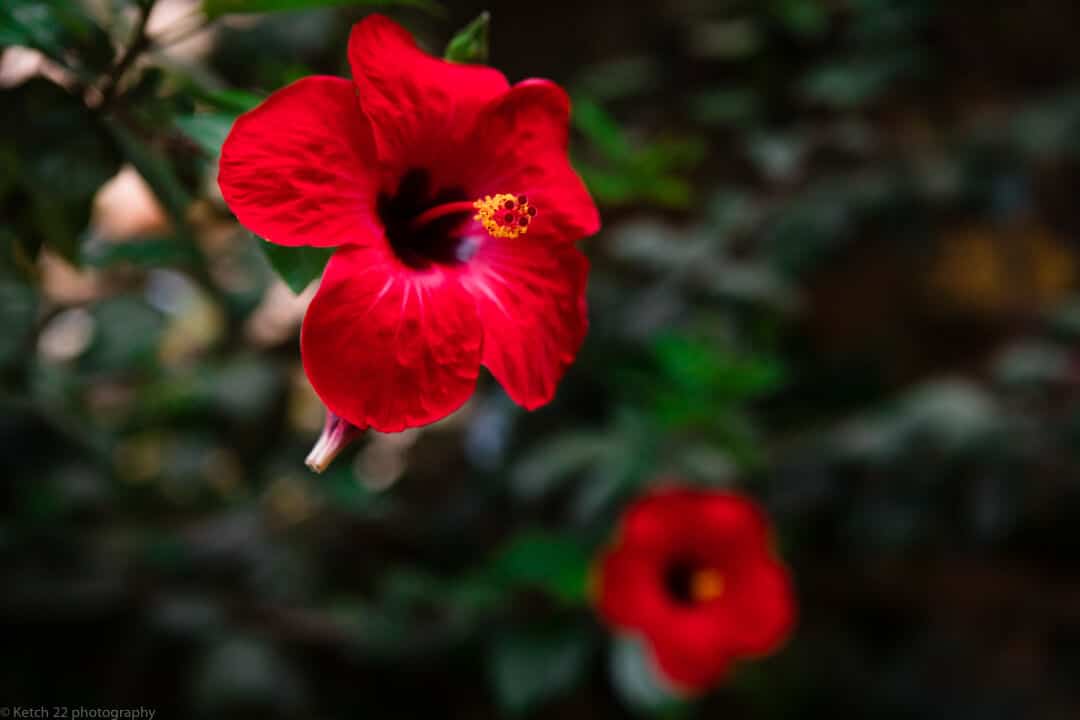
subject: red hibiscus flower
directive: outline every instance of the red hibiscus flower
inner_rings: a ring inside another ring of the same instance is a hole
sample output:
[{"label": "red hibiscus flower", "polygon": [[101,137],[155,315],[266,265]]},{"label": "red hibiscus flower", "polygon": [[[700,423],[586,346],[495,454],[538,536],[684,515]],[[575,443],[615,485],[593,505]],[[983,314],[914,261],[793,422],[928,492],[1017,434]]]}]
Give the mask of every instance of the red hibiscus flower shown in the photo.
[{"label": "red hibiscus flower", "polygon": [[481,364],[487,367],[517,403],[531,409],[547,403],[583,341],[587,325],[584,293],[589,263],[572,243],[599,230],[597,209],[567,159],[569,99],[560,86],[545,80],[526,80],[511,87],[501,73],[489,67],[454,64],[424,54],[405,30],[383,16],[370,16],[353,27],[347,50],[354,80],[320,76],[305,78],[279,91],[238,119],[222,148],[219,181],[224,199],[243,225],[267,241],[288,246],[336,247],[302,325],[301,347],[306,375],[330,412],[353,426],[390,432],[434,422],[457,409],[472,394]]},{"label": "red hibiscus flower", "polygon": [[599,613],[611,626],[642,635],[660,672],[678,691],[702,691],[722,679],[734,659],[766,655],[780,647],[794,626],[795,612],[793,593],[785,569],[771,552],[768,523],[760,508],[745,497],[727,492],[680,489],[661,490],[635,502],[623,517],[615,545],[599,560],[596,597]]}]

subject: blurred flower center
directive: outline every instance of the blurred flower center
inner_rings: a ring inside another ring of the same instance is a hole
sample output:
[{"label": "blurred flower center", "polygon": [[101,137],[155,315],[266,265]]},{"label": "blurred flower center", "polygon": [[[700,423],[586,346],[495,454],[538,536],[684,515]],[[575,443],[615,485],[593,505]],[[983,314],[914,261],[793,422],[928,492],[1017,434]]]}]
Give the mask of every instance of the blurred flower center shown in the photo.
[{"label": "blurred flower center", "polygon": [[722,596],[725,588],[725,580],[723,575],[716,567],[703,566],[695,562],[680,561],[670,565],[665,574],[665,586],[670,596],[680,605],[693,605],[713,601]]}]

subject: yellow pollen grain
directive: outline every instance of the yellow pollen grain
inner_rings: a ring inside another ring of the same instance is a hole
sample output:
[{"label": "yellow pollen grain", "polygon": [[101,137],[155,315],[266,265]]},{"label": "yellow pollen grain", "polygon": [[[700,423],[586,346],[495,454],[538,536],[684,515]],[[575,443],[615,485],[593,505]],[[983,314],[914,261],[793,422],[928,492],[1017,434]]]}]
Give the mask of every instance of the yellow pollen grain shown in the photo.
[{"label": "yellow pollen grain", "polygon": [[[486,195],[483,199],[478,199],[472,204],[477,210],[474,220],[479,221],[488,234],[497,238],[514,238],[527,233],[533,216],[529,215],[530,206],[528,202],[521,204],[517,202],[517,195],[506,193],[501,193],[494,195]],[[513,221],[509,223],[502,222],[502,217],[508,214],[513,215]],[[513,207],[509,210],[505,206],[508,201],[513,203]],[[526,225],[520,225],[520,218],[526,218]]]},{"label": "yellow pollen grain", "polygon": [[707,568],[695,571],[691,577],[690,594],[695,602],[706,602],[717,599],[722,596],[725,586],[723,574],[712,568]]}]

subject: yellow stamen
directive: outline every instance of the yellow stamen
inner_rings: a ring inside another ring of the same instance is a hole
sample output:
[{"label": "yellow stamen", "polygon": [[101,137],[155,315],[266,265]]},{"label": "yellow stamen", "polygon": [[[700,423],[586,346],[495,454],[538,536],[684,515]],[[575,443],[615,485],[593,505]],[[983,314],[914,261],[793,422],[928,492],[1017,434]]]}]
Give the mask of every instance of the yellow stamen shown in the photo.
[{"label": "yellow stamen", "polygon": [[706,602],[717,599],[722,596],[725,586],[724,576],[718,571],[711,568],[696,570],[691,577],[690,588],[691,598],[696,602]]},{"label": "yellow stamen", "polygon": [[473,206],[477,211],[474,219],[480,222],[489,235],[498,238],[514,238],[527,233],[529,226],[537,214],[536,208],[530,205],[526,196],[500,193],[495,195],[488,195],[474,202]]}]

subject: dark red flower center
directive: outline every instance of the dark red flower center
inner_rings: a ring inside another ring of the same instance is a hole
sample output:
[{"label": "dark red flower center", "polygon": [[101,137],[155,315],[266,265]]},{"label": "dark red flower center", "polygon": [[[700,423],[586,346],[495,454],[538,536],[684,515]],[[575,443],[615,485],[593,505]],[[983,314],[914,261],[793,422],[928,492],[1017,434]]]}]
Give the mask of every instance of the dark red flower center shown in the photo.
[{"label": "dark red flower center", "polygon": [[679,605],[692,606],[716,600],[723,595],[725,587],[725,577],[716,566],[683,559],[672,563],[666,568],[663,580],[668,595]]},{"label": "dark red flower center", "polygon": [[377,209],[391,246],[397,256],[408,265],[419,269],[433,264],[454,264],[467,261],[476,250],[476,244],[461,227],[469,214],[491,237],[511,239],[526,234],[538,210],[529,203],[527,196],[502,193],[469,201],[460,187],[432,191],[429,172],[415,168],[406,173],[393,194],[379,194]]},{"label": "dark red flower center", "polygon": [[411,169],[402,177],[395,192],[379,194],[377,210],[392,249],[401,261],[411,267],[422,269],[434,264],[456,264],[467,260],[463,235],[460,231],[461,224],[473,210],[473,205],[462,188],[433,188],[430,174],[424,169]]}]

